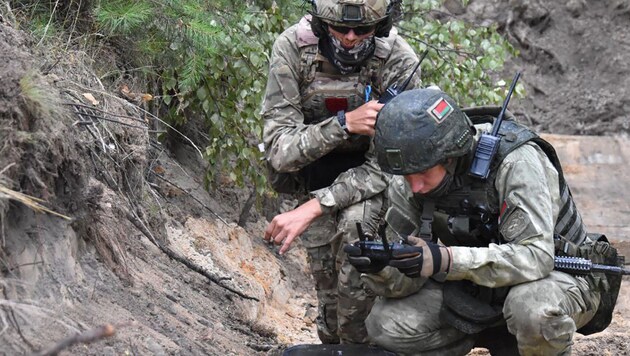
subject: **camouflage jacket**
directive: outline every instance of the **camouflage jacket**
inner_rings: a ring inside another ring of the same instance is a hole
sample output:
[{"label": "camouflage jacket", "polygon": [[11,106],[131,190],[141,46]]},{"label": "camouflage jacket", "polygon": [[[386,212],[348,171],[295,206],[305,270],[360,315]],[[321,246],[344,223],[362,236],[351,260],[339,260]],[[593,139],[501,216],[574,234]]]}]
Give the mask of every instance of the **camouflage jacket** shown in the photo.
[{"label": "camouflage jacket", "polygon": [[[314,60],[330,67],[329,63],[317,50],[317,39],[311,32],[307,16],[297,24],[284,31],[275,41],[271,56],[268,80],[262,108],[264,123],[263,139],[265,146],[266,158],[274,169],[280,172],[296,172],[348,142],[349,138],[331,112],[324,117],[307,117],[310,113],[319,111],[304,106],[313,94],[313,90],[309,90],[314,78],[309,75],[309,67],[316,67],[310,61]],[[319,201],[324,213],[331,213],[378,194],[386,188],[386,180],[377,165],[371,148],[365,153],[365,163],[340,174],[330,186],[311,192]],[[385,92],[386,88],[407,78],[418,60],[410,46],[392,29],[388,38],[376,38],[375,59],[381,62],[374,72],[377,76],[376,80],[371,80],[373,91],[372,99],[378,99],[379,94]],[[360,78],[355,86],[358,102],[348,109],[352,109],[361,104],[364,100]],[[420,73],[416,73],[408,88],[420,87]],[[304,55],[310,52],[318,54],[313,58]],[[371,59],[366,61],[366,67],[375,61]],[[335,87],[329,89],[334,92]]]},{"label": "camouflage jacket", "polygon": [[[501,244],[490,243],[487,247],[452,246],[452,266],[447,276],[448,280],[470,280],[479,285],[493,288],[513,285],[542,278],[548,275],[553,268],[554,246],[554,229],[562,203],[559,191],[559,178],[558,173],[541,148],[533,143],[527,143],[508,154],[499,165],[494,183],[499,202],[505,202],[508,207],[499,218],[498,228],[505,242]],[[395,176],[389,186],[388,193],[391,205],[386,218],[392,230],[404,231],[409,229],[408,221],[421,221],[422,206],[411,191],[403,176]]]}]

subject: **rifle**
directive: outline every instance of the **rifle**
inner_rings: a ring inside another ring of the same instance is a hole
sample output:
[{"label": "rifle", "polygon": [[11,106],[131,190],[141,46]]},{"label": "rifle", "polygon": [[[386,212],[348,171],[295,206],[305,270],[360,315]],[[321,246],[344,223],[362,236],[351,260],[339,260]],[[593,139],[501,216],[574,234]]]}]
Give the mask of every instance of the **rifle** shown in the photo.
[{"label": "rifle", "polygon": [[490,171],[490,166],[498,150],[500,139],[498,133],[510,99],[520,76],[520,72],[517,72],[515,75],[496,121],[493,126],[491,134],[483,133],[479,140],[469,172],[469,175],[483,180],[487,179]]},{"label": "rifle", "polygon": [[402,84],[399,90],[397,83],[394,84],[387,88],[385,92],[379,99],[378,103],[386,104],[399,94],[404,91],[410,82],[413,76],[419,67],[422,62],[428,54],[429,50],[427,48],[423,53],[420,59],[407,79]]},{"label": "rifle", "polygon": [[[563,272],[574,275],[586,275],[599,272],[614,275],[630,275],[630,270],[622,267],[606,265],[594,263],[590,260],[578,257],[562,256],[554,256],[554,269]],[[384,233],[381,236],[382,242],[375,241],[368,235],[364,233],[360,222],[356,222],[356,226],[359,237],[359,241],[355,242],[354,246],[361,248],[361,256],[369,257],[372,262],[381,261],[387,263],[391,259],[393,250],[403,248],[403,245],[399,243],[389,243]]]},{"label": "rifle", "polygon": [[554,269],[560,271],[570,274],[577,275],[586,275],[593,272],[602,272],[606,274],[619,275],[630,275],[630,270],[617,266],[605,265],[594,263],[590,260],[578,257],[560,256],[556,256],[554,259]]}]

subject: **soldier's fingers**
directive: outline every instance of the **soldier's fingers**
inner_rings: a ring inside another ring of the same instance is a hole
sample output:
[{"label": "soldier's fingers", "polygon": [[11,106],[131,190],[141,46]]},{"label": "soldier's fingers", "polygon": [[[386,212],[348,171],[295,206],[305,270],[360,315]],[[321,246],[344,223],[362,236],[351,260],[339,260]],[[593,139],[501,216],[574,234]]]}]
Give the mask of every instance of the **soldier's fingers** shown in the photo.
[{"label": "soldier's fingers", "polygon": [[275,229],[275,220],[272,220],[267,226],[264,233],[264,240],[265,240],[269,241],[272,237],[273,230]]},{"label": "soldier's fingers", "polygon": [[273,241],[276,245],[280,245],[282,243],[286,236],[282,231],[278,231],[276,235],[273,237]]},{"label": "soldier's fingers", "polygon": [[287,236],[287,237],[284,241],[281,248],[280,249],[279,254],[281,255],[285,253],[290,247],[295,237],[293,236]]},{"label": "soldier's fingers", "polygon": [[351,244],[348,244],[344,246],[343,251],[348,254],[351,255],[357,256],[361,255],[361,248],[357,246],[355,246]]},{"label": "soldier's fingers", "polygon": [[364,256],[360,257],[350,257],[349,260],[350,263],[355,266],[368,266],[371,264],[371,260],[369,257],[365,257]]},{"label": "soldier's fingers", "polygon": [[421,247],[426,245],[426,242],[421,238],[409,235],[410,236],[407,236],[406,240],[409,245],[415,246],[419,246]]}]

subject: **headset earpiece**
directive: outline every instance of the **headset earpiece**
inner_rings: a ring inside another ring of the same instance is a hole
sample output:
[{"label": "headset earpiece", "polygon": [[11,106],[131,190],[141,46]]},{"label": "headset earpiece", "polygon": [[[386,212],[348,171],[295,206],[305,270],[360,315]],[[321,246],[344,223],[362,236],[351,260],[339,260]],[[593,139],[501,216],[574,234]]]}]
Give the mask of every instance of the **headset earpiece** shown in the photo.
[{"label": "headset earpiece", "polygon": [[376,28],[375,35],[377,37],[388,37],[391,29],[393,25],[393,16],[394,8],[400,5],[401,0],[391,0],[386,10],[386,14],[385,19],[378,23]]},{"label": "headset earpiece", "polygon": [[319,38],[321,34],[325,33],[324,23],[312,12],[311,13],[311,19],[310,21],[311,29],[314,35]]},{"label": "headset earpiece", "polygon": [[388,37],[391,29],[393,25],[392,17],[388,14],[385,19],[381,21],[376,25],[375,36],[378,37]]}]

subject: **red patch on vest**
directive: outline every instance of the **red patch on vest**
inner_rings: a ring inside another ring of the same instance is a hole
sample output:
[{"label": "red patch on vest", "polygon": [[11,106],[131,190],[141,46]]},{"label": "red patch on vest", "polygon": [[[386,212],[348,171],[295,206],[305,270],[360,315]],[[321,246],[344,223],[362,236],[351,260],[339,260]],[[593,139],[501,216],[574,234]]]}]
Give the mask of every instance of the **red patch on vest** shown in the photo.
[{"label": "red patch on vest", "polygon": [[346,98],[326,98],[325,101],[325,105],[331,114],[335,114],[339,111],[344,110],[345,112],[348,108],[348,99]]}]

